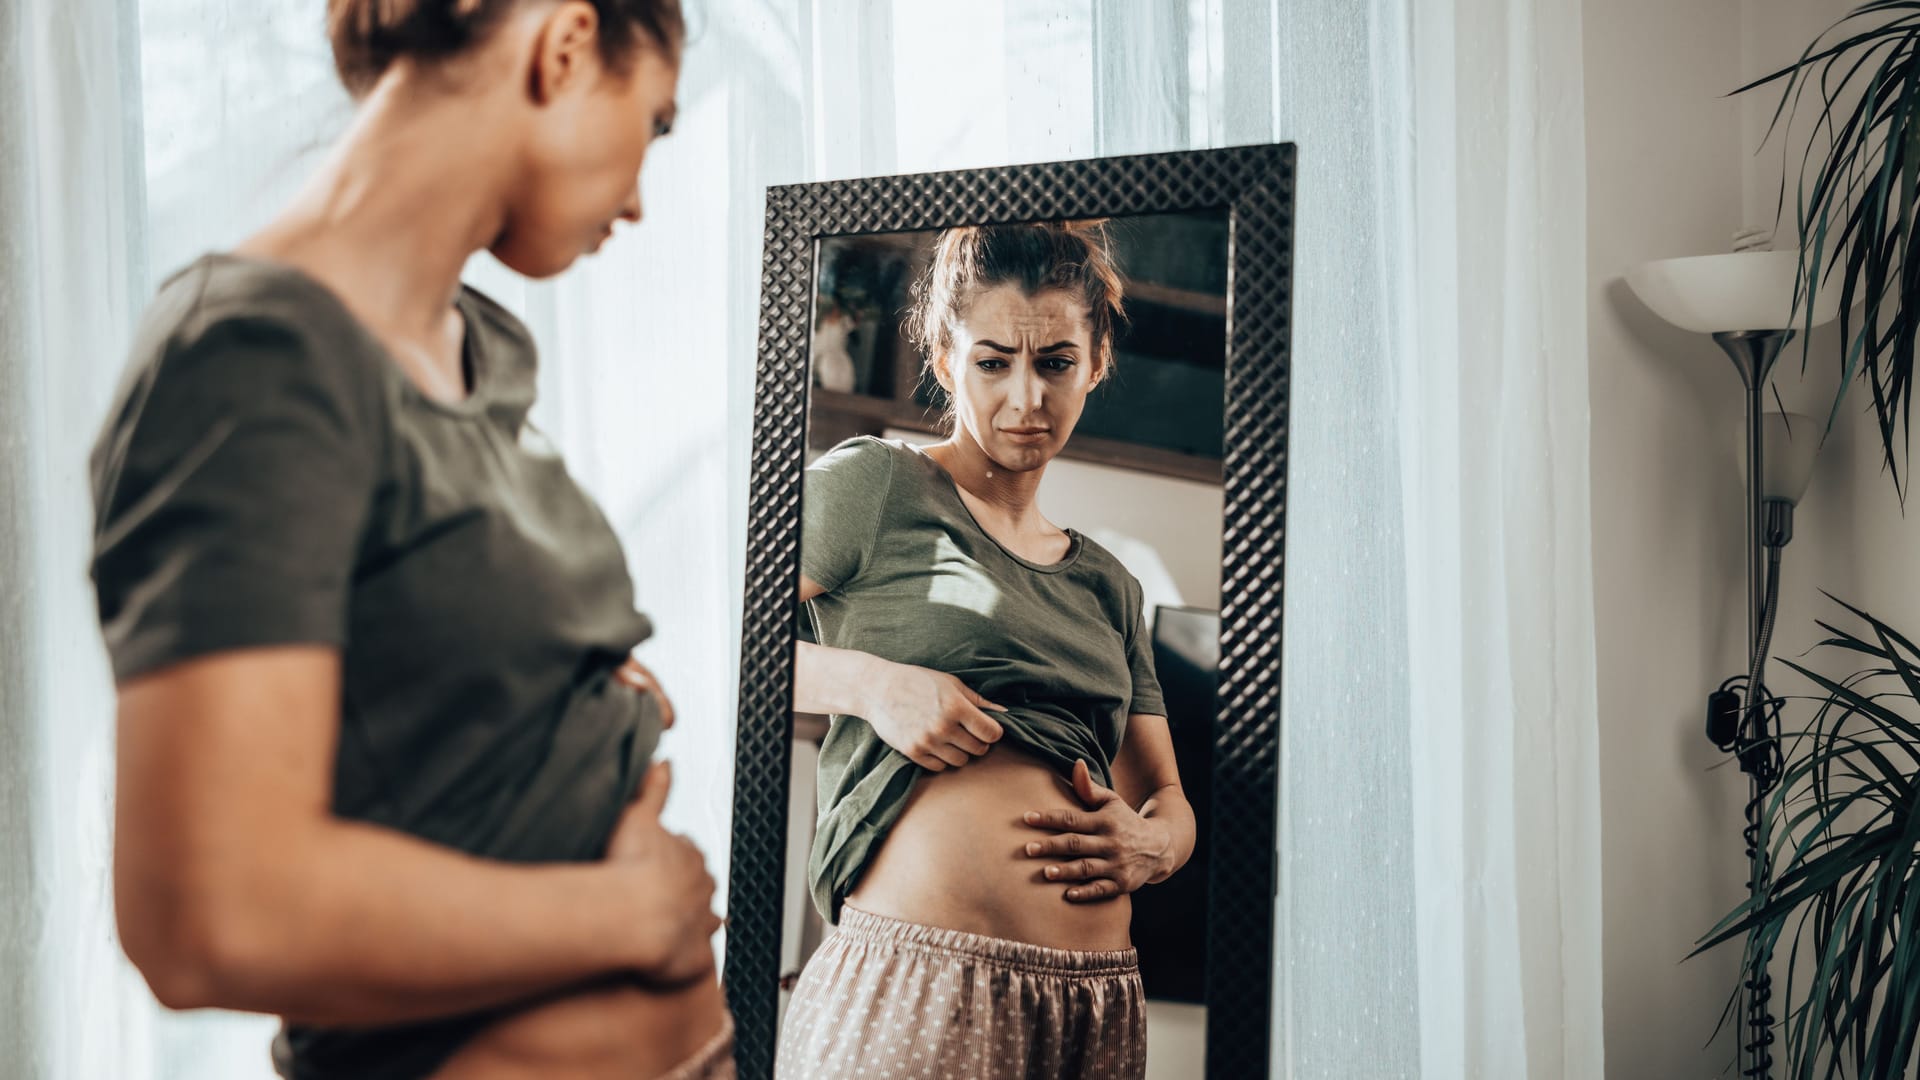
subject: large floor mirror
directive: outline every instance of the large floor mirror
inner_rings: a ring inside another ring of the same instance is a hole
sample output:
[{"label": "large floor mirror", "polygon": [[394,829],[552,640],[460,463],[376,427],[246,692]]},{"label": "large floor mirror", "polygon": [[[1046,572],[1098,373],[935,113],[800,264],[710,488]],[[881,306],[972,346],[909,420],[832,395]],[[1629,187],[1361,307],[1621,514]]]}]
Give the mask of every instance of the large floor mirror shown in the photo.
[{"label": "large floor mirror", "polygon": [[742,1077],[1264,1076],[1270,1052],[1293,161],[1287,144],[772,188],[769,192],[726,981],[737,1022]]}]

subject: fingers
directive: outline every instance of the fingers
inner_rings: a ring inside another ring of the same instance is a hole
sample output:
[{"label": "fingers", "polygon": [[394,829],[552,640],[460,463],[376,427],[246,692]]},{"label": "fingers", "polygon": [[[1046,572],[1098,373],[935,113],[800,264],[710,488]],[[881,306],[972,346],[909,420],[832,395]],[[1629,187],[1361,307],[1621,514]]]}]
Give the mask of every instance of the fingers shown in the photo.
[{"label": "fingers", "polygon": [[1072,780],[1075,793],[1088,807],[1095,809],[1117,798],[1117,794],[1093,780],[1088,767],[1083,759],[1076,759]]},{"label": "fingers", "polygon": [[1112,840],[1102,836],[1070,832],[1026,843],[1024,847],[1025,854],[1032,858],[1051,857],[1071,857],[1089,855],[1113,855],[1116,848]]},{"label": "fingers", "polygon": [[679,847],[683,870],[688,872],[692,880],[692,891],[703,916],[711,914],[712,899],[717,890],[717,884],[706,864],[704,854],[689,836],[677,833],[668,833],[669,841]]},{"label": "fingers", "polygon": [[962,683],[962,687],[968,700],[978,708],[1003,712],[1007,710],[1004,706],[994,703],[986,699],[976,691]]},{"label": "fingers", "polygon": [[[941,772],[949,768],[949,762],[936,754],[936,749],[932,743],[901,748],[900,752],[915,764],[932,772]],[[949,751],[964,760],[964,755],[959,754],[957,750]]]},{"label": "fingers", "polygon": [[1092,858],[1074,860],[1064,863],[1044,867],[1042,873],[1049,881],[1078,881],[1087,882],[1105,878],[1112,873],[1114,866],[1110,861],[1105,859]]},{"label": "fingers", "polygon": [[924,752],[928,753],[937,758],[949,766],[956,768],[962,767],[971,759],[967,751],[951,743],[942,743],[925,748]]},{"label": "fingers", "polygon": [[648,768],[633,800],[635,807],[656,818],[662,813],[671,784],[671,762],[661,761]]},{"label": "fingers", "polygon": [[663,830],[668,842],[678,850],[681,857],[697,870],[699,875],[711,889],[713,883],[710,872],[706,866],[704,854],[691,837],[683,833]]},{"label": "fingers", "polygon": [[904,751],[909,759],[933,771],[940,771],[946,767],[957,768],[962,767],[976,757],[984,755],[991,747],[963,728],[954,727],[949,730],[927,733],[915,744]]},{"label": "fingers", "polygon": [[1096,803],[1098,797],[1089,769],[1083,760],[1076,760],[1072,776],[1072,785],[1077,796],[1085,803],[1092,805]]},{"label": "fingers", "polygon": [[1108,832],[1108,823],[1097,815],[1085,811],[1067,810],[1027,811],[1023,817],[1024,823],[1031,826],[1060,832],[1102,834]]},{"label": "fingers", "polygon": [[[961,728],[972,737],[987,745],[996,742],[1003,736],[1004,730],[1001,724],[975,707],[961,710],[958,718]],[[980,753],[986,752],[983,747]]]},{"label": "fingers", "polygon": [[652,694],[658,704],[663,729],[669,729],[674,725],[675,715],[671,700],[651,671],[637,660],[630,657],[615,672],[621,682],[638,692]]},{"label": "fingers", "polygon": [[630,657],[615,670],[616,677],[625,684],[637,690],[650,691],[658,689],[658,683],[651,671],[638,661]]},{"label": "fingers", "polygon": [[1102,878],[1083,885],[1077,885],[1066,890],[1064,896],[1069,902],[1084,902],[1104,900],[1121,894],[1122,890],[1117,882],[1108,878]]},{"label": "fingers", "polygon": [[989,741],[984,741],[968,730],[962,727],[948,734],[947,738],[951,744],[957,747],[973,758],[984,755],[990,749]]}]

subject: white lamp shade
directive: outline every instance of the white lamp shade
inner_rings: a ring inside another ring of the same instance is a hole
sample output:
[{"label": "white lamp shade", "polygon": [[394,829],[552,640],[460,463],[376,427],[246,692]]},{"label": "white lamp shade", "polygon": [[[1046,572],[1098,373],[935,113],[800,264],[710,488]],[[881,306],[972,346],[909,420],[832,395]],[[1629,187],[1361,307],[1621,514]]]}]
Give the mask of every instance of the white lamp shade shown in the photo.
[{"label": "white lamp shade", "polygon": [[[1639,299],[1667,322],[1686,330],[1702,333],[1800,329],[1805,321],[1793,306],[1799,251],[1757,251],[1657,260],[1639,265],[1627,274],[1627,282]],[[1812,322],[1817,326],[1833,320],[1838,314],[1841,293],[1836,283],[1819,290]]]},{"label": "white lamp shade", "polygon": [[1762,482],[1764,498],[1781,499],[1797,504],[1807,490],[1824,430],[1824,426],[1810,416],[1794,413],[1768,412],[1762,418],[1763,455]]}]

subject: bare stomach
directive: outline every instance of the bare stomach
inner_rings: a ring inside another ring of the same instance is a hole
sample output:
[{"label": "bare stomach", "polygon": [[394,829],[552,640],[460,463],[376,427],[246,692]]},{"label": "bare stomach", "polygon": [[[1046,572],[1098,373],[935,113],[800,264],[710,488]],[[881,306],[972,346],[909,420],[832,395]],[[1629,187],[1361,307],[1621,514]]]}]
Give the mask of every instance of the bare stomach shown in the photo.
[{"label": "bare stomach", "polygon": [[1075,903],[1063,899],[1067,884],[1045,880],[1042,869],[1051,861],[1025,855],[1025,844],[1050,834],[1023,824],[1022,815],[1028,810],[1083,809],[1063,779],[1037,759],[1003,744],[960,768],[922,776],[898,820],[846,901],[857,909],[901,920],[1062,949],[1106,950],[1130,948],[1131,901],[1126,895],[1099,901]]},{"label": "bare stomach", "polygon": [[555,996],[505,1016],[473,1038],[433,1074],[432,1080],[638,1080],[666,1075],[699,1053],[724,1028],[726,1012],[721,986],[710,977],[676,990],[643,989],[630,983],[612,983]]}]

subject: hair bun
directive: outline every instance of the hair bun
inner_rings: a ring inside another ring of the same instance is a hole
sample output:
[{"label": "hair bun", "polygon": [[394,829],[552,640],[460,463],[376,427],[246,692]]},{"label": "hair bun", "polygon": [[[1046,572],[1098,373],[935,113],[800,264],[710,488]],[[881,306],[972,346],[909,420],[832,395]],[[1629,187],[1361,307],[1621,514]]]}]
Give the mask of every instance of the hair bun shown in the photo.
[{"label": "hair bun", "polygon": [[[446,60],[484,41],[509,12],[527,0],[327,0],[327,28],[337,71],[348,92],[356,99],[368,92],[394,62],[404,56],[430,63]],[[685,27],[678,0],[591,0],[600,20],[601,58],[622,71],[633,47],[645,38],[676,54],[684,39]]]},{"label": "hair bun", "polygon": [[460,52],[474,41],[503,4],[498,0],[328,0],[327,27],[338,73],[349,92],[356,98],[367,92],[395,60],[405,55],[436,61]]}]

